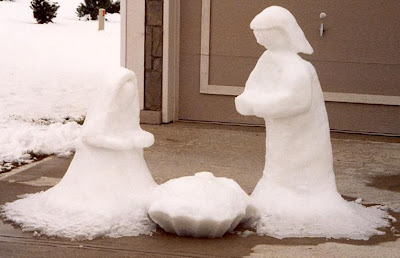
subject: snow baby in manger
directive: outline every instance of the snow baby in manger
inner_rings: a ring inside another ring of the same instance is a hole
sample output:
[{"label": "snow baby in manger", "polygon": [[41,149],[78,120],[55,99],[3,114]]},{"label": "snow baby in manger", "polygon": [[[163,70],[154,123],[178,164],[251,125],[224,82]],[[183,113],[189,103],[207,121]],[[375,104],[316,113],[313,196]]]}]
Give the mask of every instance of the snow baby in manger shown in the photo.
[{"label": "snow baby in manger", "polygon": [[330,130],[323,95],[317,74],[312,64],[302,59],[297,53],[313,54],[313,50],[292,14],[282,7],[274,6],[267,8],[255,17],[250,26],[253,31],[258,43],[268,49],[263,53],[249,77],[244,91],[235,101],[237,111],[243,115],[253,115],[265,119],[266,127],[266,156],[264,173],[251,196],[251,205],[257,209],[257,217],[253,222],[258,233],[269,235],[279,238],[290,237],[321,237],[365,239],[375,234],[383,234],[376,228],[388,226],[387,213],[377,207],[367,208],[359,204],[345,201],[337,191],[334,174]]},{"label": "snow baby in manger", "polygon": [[148,169],[143,156],[143,148],[151,146],[154,141],[153,135],[141,129],[139,122],[139,107],[138,92],[135,74],[123,67],[106,73],[106,79],[94,103],[88,113],[81,132],[81,143],[69,168],[60,183],[44,192],[38,193],[5,205],[2,210],[6,218],[22,226],[23,230],[37,231],[50,236],[57,236],[78,239],[90,239],[101,236],[117,237],[122,236],[134,236],[140,234],[150,234],[155,227],[147,215],[149,195],[156,185]]}]

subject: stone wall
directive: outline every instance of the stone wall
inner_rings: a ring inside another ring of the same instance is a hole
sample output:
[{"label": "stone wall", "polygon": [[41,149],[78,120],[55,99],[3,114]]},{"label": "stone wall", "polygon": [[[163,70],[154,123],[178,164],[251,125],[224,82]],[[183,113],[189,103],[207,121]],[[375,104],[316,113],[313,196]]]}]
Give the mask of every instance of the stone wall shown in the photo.
[{"label": "stone wall", "polygon": [[144,85],[145,91],[144,93],[145,97],[144,106],[145,110],[161,111],[162,99],[162,71],[163,39],[163,0],[146,0],[146,19],[145,52],[145,80]]}]

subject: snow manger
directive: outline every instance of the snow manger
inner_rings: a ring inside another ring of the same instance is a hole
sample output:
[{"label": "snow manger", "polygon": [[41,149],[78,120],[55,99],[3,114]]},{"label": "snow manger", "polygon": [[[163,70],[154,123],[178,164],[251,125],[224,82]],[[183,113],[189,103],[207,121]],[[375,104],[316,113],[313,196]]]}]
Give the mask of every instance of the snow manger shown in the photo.
[{"label": "snow manger", "polygon": [[205,238],[213,238],[222,237],[227,231],[233,231],[236,227],[245,217],[249,201],[249,197],[235,181],[231,179],[216,177],[210,172],[201,172],[194,175],[196,176],[190,176],[173,179],[157,187],[154,191],[149,211],[149,214],[153,221],[166,231],[170,233],[174,233],[180,236],[189,236]]}]

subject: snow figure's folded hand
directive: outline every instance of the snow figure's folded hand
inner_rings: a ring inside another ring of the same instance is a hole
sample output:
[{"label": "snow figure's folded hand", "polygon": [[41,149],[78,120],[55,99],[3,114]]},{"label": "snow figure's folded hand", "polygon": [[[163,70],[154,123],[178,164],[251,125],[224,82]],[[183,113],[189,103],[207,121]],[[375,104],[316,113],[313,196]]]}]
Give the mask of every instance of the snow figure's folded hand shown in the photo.
[{"label": "snow figure's folded hand", "polygon": [[248,96],[244,94],[241,95],[235,98],[235,102],[236,110],[242,115],[249,116],[254,114],[248,100]]},{"label": "snow figure's folded hand", "polygon": [[132,140],[132,146],[136,147],[137,148],[147,148],[153,145],[154,143],[154,135],[146,131],[140,130],[136,132]]},{"label": "snow figure's folded hand", "polygon": [[82,135],[82,142],[87,145],[95,147],[116,150],[129,150],[135,148],[146,148],[151,146],[154,142],[154,137],[151,133],[141,130],[139,130],[128,136],[124,137],[120,137],[109,135],[102,135],[98,134],[88,135]]}]

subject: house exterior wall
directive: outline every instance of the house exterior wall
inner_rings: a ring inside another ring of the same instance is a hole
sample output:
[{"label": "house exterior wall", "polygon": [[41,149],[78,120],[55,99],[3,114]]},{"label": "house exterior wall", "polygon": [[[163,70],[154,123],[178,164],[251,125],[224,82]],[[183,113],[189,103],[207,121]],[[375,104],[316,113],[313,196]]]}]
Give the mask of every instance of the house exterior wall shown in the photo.
[{"label": "house exterior wall", "polygon": [[[378,96],[394,96],[398,99],[400,87],[398,70],[400,66],[396,44],[400,42],[399,35],[389,31],[399,27],[399,22],[392,19],[395,13],[397,0],[357,1],[346,3],[348,8],[337,8],[343,2],[323,0],[317,4],[308,2],[300,3],[294,0],[284,0],[279,4],[292,10],[316,51],[313,56],[306,56],[316,67],[324,91],[348,94],[370,94]],[[274,3],[267,0],[238,1],[222,0],[211,0],[209,84],[236,86],[242,87],[263,49],[256,44],[248,25],[252,17],[265,7]],[[200,94],[202,25],[202,0],[178,0],[180,5],[179,70],[179,89],[177,97],[179,105],[178,120],[189,120],[223,122],[238,124],[262,124],[262,121],[254,117],[245,117],[238,115],[234,107],[233,96]],[[143,62],[144,70],[144,110],[161,113],[163,98],[163,27],[164,0],[140,0],[145,2],[145,57]],[[332,129],[338,130],[371,133],[400,134],[400,105],[376,105],[355,103],[335,102],[330,101],[326,103]],[[321,21],[318,14],[327,10],[328,16],[324,22],[327,27],[325,37],[319,37],[318,28]],[[383,47],[387,42],[389,47]],[[128,32],[130,26],[128,18]]]}]

